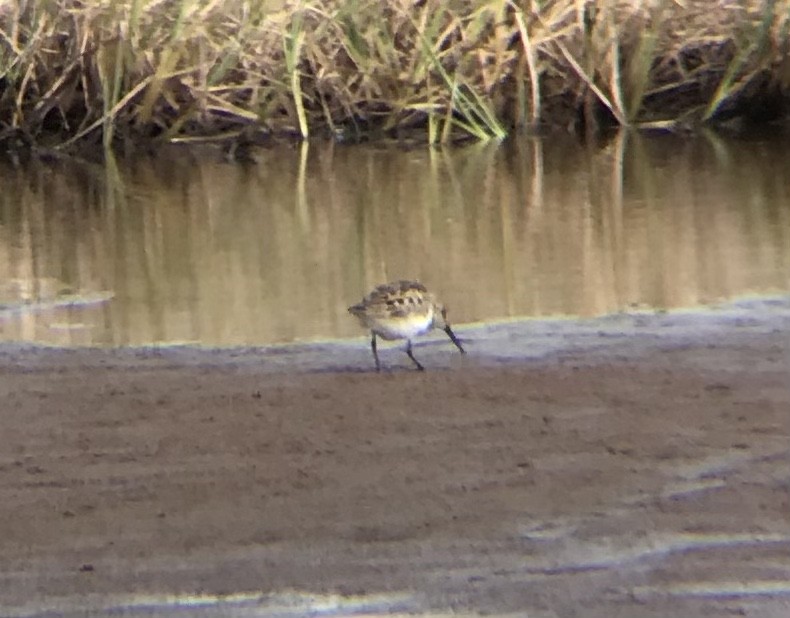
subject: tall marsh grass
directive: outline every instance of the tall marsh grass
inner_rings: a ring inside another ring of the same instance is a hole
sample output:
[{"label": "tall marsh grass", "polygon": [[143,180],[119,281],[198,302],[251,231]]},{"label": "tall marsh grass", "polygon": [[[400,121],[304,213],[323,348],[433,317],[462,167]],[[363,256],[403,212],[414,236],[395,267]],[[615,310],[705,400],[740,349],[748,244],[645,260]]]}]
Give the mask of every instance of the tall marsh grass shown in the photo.
[{"label": "tall marsh grass", "polygon": [[244,141],[270,135],[329,135],[340,139],[398,135],[418,128],[430,142],[499,139],[515,127],[583,127],[591,131],[607,125],[666,127],[718,121],[741,115],[762,118],[786,112],[790,95],[790,0],[541,0],[46,0],[5,0],[0,3],[0,145],[20,139],[59,148],[76,142],[106,145],[151,139]]}]

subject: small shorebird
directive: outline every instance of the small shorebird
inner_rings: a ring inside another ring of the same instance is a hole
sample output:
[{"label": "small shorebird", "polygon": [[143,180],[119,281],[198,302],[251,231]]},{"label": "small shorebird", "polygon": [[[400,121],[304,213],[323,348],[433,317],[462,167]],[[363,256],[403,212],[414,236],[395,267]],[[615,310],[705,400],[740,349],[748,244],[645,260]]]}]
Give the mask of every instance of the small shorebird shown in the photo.
[{"label": "small shorebird", "polygon": [[420,371],[425,369],[414,356],[412,350],[412,338],[426,333],[434,328],[442,329],[462,353],[466,352],[446,321],[446,309],[423,285],[415,281],[402,280],[378,286],[359,303],[348,308],[349,313],[356,317],[364,327],[372,332],[371,348],[374,356],[377,372],[381,369],[377,351],[377,335],[386,340],[407,339],[406,353]]}]

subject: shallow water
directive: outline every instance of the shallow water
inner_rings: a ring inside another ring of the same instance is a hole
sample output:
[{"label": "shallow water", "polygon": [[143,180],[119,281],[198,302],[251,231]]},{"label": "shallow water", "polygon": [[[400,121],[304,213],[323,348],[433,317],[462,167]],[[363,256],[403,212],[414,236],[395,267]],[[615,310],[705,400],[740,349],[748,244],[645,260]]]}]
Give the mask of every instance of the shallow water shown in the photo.
[{"label": "shallow water", "polygon": [[182,151],[134,162],[111,161],[104,167],[65,162],[20,168],[0,166],[0,340],[29,341],[61,345],[137,345],[184,342],[212,345],[250,345],[356,336],[363,333],[345,310],[375,284],[395,278],[418,278],[444,298],[455,324],[521,316],[594,316],[638,308],[665,309],[705,305],[745,295],[783,293],[790,289],[790,150],[783,142],[767,140],[733,141],[710,135],[690,139],[621,135],[598,147],[583,147],[573,140],[518,139],[508,143],[451,150],[317,144],[259,151],[253,164],[207,162]]}]

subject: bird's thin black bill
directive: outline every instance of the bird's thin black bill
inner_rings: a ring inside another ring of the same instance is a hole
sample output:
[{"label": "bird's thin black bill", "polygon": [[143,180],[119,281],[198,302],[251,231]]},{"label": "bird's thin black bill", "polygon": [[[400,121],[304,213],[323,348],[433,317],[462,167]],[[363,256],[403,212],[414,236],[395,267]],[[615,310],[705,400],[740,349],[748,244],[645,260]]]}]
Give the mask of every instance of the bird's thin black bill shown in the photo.
[{"label": "bird's thin black bill", "polygon": [[444,330],[453,342],[458,348],[462,353],[466,353],[460,342],[453,332],[449,326],[446,326]]}]

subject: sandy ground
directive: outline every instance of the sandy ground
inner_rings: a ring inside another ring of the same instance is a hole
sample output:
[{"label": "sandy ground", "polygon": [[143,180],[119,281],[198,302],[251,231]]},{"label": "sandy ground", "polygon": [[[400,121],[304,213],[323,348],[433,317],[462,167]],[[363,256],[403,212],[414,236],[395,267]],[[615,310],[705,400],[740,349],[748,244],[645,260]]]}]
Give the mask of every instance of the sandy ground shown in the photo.
[{"label": "sandy ground", "polygon": [[587,321],[531,321],[458,327],[470,353],[464,358],[438,334],[414,351],[430,371],[412,371],[403,352],[388,348],[381,356],[390,371],[373,374],[366,340],[264,349],[63,350],[14,345],[0,347],[0,616],[268,616],[422,614],[609,617],[790,616],[790,299],[738,303],[704,312],[626,315]]}]

